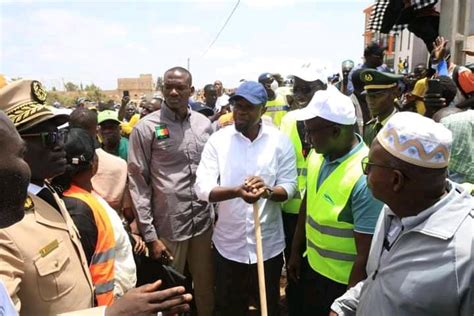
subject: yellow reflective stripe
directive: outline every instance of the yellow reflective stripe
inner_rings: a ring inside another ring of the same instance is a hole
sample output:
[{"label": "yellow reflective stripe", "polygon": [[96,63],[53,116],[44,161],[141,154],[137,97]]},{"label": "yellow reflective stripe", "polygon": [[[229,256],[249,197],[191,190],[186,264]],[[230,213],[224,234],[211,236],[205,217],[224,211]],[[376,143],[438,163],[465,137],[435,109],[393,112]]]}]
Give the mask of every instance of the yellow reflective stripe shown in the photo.
[{"label": "yellow reflective stripe", "polygon": [[312,241],[308,239],[307,242],[308,247],[312,248],[313,250],[317,251],[320,256],[332,259],[344,261],[349,261],[351,262],[355,261],[356,255],[344,253],[336,252],[331,250],[323,249],[315,245]]},{"label": "yellow reflective stripe", "polygon": [[290,109],[291,108],[287,105],[283,105],[285,106],[267,106],[266,109],[267,112],[271,112],[284,111],[289,111]]},{"label": "yellow reflective stripe", "polygon": [[337,237],[350,238],[354,238],[353,229],[347,229],[331,227],[318,224],[311,216],[307,216],[307,222],[310,226],[318,231],[323,234],[329,235]]}]

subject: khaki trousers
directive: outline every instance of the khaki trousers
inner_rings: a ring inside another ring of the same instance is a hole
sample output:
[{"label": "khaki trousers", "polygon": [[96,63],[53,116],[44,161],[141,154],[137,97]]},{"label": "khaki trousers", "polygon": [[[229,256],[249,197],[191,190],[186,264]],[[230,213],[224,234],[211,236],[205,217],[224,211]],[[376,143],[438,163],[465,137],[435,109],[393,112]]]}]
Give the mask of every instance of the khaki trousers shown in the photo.
[{"label": "khaki trousers", "polygon": [[176,242],[167,240],[163,238],[161,239],[174,258],[172,265],[178,272],[183,273],[186,263],[188,263],[188,267],[193,279],[195,300],[199,316],[212,316],[214,309],[214,275],[213,256],[211,246],[212,226],[207,231],[202,234],[183,241]]}]

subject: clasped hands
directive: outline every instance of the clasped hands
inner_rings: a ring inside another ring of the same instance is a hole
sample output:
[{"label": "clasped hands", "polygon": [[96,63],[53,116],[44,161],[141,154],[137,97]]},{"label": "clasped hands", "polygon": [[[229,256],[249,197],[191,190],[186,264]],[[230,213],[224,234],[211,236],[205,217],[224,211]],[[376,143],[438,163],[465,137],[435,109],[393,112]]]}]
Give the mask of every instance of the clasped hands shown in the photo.
[{"label": "clasped hands", "polygon": [[268,198],[271,196],[272,190],[267,186],[262,178],[257,176],[251,176],[245,179],[244,184],[238,187],[238,196],[243,199],[246,203],[252,204],[256,202],[261,198]]}]

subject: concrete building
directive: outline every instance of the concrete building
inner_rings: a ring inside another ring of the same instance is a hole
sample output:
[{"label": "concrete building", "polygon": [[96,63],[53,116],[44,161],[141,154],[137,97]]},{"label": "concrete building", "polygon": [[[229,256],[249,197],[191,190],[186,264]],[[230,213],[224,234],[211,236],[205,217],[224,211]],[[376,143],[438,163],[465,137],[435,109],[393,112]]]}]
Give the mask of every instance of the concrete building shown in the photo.
[{"label": "concrete building", "polygon": [[365,31],[363,35],[364,37],[364,47],[368,46],[372,42],[377,42],[379,45],[387,47],[385,54],[385,58],[384,63],[389,67],[395,69],[396,65],[395,60],[394,50],[395,44],[395,38],[393,34],[388,34],[376,33],[368,30],[369,21],[374,5],[370,5],[372,6],[367,7],[363,12],[365,16],[365,28],[364,26]]},{"label": "concrete building", "polygon": [[[474,57],[469,57],[461,51],[465,48],[469,48],[474,50],[474,0],[438,0],[437,9],[440,13],[440,26],[439,33],[450,41],[449,47],[451,48],[452,61],[457,64],[464,64],[470,62],[474,62]],[[374,40],[388,47],[387,52],[387,65],[392,66],[397,74],[399,70],[398,66],[400,59],[403,61],[408,58],[408,72],[412,72],[415,66],[420,63],[427,63],[429,55],[424,42],[406,29],[401,32],[392,35],[382,34],[366,31],[364,35],[364,44]],[[366,29],[374,5],[364,9]]]},{"label": "concrete building", "polygon": [[440,34],[450,40],[450,44],[452,60],[455,64],[465,64],[467,61],[466,55],[461,51],[465,48],[469,47],[474,48],[472,37],[469,39],[470,35],[474,35],[474,0],[440,0],[440,11],[441,15],[440,20]]},{"label": "concrete building", "polygon": [[155,90],[155,82],[151,74],[140,74],[138,78],[117,78],[118,86],[117,90],[118,94],[123,95],[123,91],[129,91],[130,99],[137,99],[144,95],[148,98],[151,98]]},{"label": "concrete building", "polygon": [[394,52],[395,64],[395,73],[399,73],[401,72],[398,66],[400,59],[403,63],[407,58],[408,64],[408,73],[413,72],[415,66],[421,63],[427,64],[429,55],[426,46],[422,40],[406,29],[401,32],[395,34],[395,48]]}]

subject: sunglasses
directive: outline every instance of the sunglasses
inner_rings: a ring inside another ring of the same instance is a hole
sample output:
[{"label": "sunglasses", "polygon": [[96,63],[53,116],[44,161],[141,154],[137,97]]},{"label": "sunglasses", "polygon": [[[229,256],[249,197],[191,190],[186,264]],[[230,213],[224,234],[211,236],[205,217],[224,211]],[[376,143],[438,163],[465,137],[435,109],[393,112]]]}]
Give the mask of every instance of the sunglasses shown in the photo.
[{"label": "sunglasses", "polygon": [[67,131],[65,130],[55,130],[57,131],[37,133],[25,134],[20,135],[22,138],[35,137],[39,137],[41,138],[43,147],[48,148],[53,148],[60,143],[64,143],[66,140],[67,135]]}]

